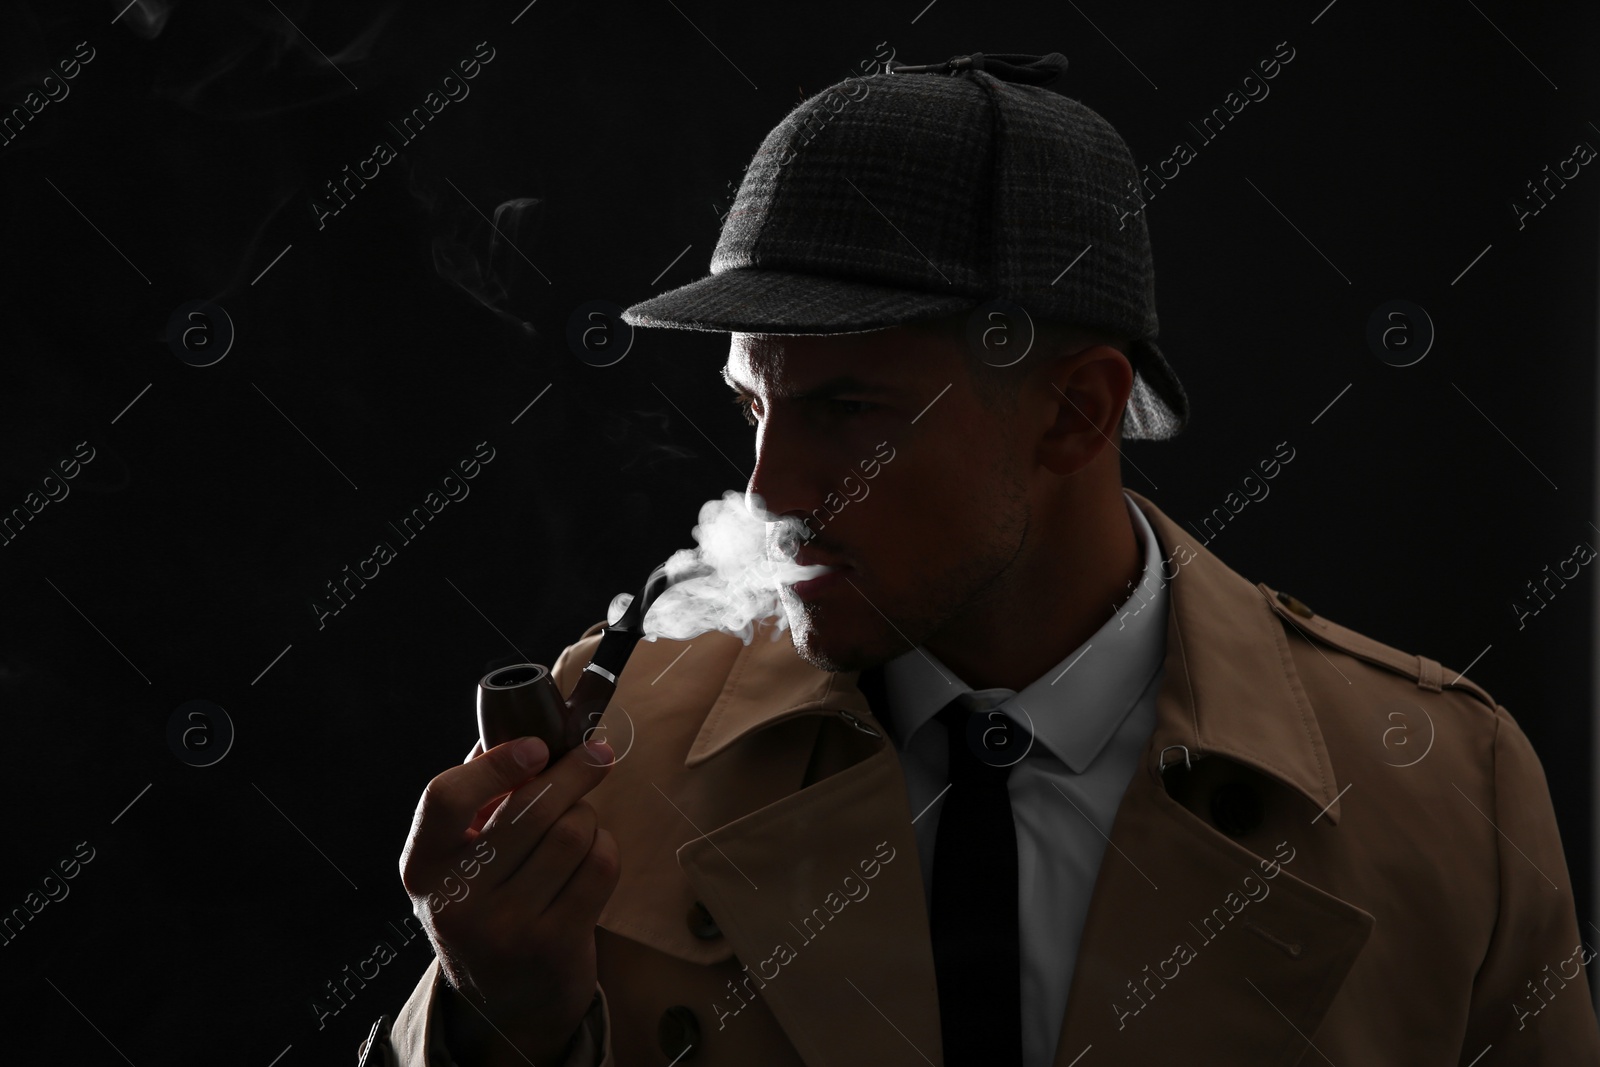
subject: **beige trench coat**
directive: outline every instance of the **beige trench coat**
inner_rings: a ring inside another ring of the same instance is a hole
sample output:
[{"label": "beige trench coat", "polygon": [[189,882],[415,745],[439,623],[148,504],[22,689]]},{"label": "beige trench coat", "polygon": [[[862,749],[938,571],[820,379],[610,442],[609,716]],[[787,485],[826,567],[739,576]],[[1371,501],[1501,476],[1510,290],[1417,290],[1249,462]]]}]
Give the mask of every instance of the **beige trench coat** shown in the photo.
[{"label": "beige trench coat", "polygon": [[[1170,584],[1170,611],[1157,726],[1116,814],[1090,903],[1054,1064],[1385,1065],[1600,1065],[1600,1037],[1584,967],[1600,937],[1580,939],[1571,885],[1542,768],[1520,727],[1482,688],[1428,657],[1401,652],[1314,614],[1296,599],[1239,576],[1142,496],[1131,493],[1154,527]],[[599,987],[592,1024],[567,1067],[693,1064],[697,1067],[942,1067],[937,990],[921,876],[900,763],[854,674],[816,671],[765,628],[749,646],[716,631],[687,642],[640,642],[603,721],[620,761],[588,798],[619,843],[622,875],[596,929]],[[367,1062],[441,1065],[425,1052],[443,979],[434,960]],[[567,693],[600,637],[597,622],[553,667]]]}]

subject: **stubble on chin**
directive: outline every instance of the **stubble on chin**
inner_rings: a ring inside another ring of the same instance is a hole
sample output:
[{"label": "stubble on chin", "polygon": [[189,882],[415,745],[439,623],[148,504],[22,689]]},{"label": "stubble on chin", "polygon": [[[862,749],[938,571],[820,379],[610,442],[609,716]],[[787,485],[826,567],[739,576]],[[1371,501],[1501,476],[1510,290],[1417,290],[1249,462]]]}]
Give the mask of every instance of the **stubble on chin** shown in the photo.
[{"label": "stubble on chin", "polygon": [[885,635],[864,635],[866,644],[860,639],[841,645],[837,633],[830,630],[831,622],[825,606],[816,604],[808,605],[790,596],[783,596],[783,607],[789,621],[793,647],[801,659],[818,670],[842,673],[862,670],[886,661],[913,647],[892,629]]}]

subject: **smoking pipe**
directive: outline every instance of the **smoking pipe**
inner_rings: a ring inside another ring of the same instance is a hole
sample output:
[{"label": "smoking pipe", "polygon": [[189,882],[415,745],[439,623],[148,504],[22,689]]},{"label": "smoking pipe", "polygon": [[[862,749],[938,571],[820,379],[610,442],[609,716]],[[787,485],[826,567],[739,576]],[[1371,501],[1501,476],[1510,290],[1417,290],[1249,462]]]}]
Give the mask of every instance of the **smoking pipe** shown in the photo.
[{"label": "smoking pipe", "polygon": [[599,644],[568,698],[563,698],[550,670],[541,664],[522,663],[496,669],[481,677],[477,687],[477,721],[483,751],[518,737],[538,736],[548,744],[550,765],[581,742],[599,720],[615,690],[616,681],[643,632],[643,620],[652,603],[674,582],[689,575],[669,579],[665,562],[653,570],[637,596],[628,601],[619,618],[604,629]]}]

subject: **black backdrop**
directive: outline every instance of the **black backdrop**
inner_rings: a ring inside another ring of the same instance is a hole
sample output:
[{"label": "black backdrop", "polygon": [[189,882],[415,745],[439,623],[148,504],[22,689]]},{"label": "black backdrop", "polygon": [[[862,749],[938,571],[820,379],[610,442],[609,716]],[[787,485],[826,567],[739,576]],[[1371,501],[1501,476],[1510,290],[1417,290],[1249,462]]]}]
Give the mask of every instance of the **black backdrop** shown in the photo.
[{"label": "black backdrop", "polygon": [[[1594,7],[1481,3],[1103,4],[568,2],[185,4],[120,1],[9,6],[0,18],[5,107],[24,106],[0,149],[4,223],[0,510],[38,509],[0,544],[0,687],[10,848],[0,879],[0,913],[47,887],[58,896],[0,946],[8,1042],[69,1051],[72,1063],[347,1063],[375,1016],[398,1009],[430,955],[394,930],[410,913],[396,864],[421,787],[472,745],[473,681],[489,667],[526,658],[546,663],[688,536],[700,503],[742,484],[752,441],[715,374],[725,335],[641,331],[619,363],[580,360],[566,339],[573,310],[596,300],[623,306],[703,274],[741,167],[785,111],[889,46],[908,63],[974,50],[1066,53],[1072,65],[1058,88],[1103,113],[1152,167],[1186,139],[1198,152],[1148,203],[1165,350],[1192,395],[1194,420],[1177,442],[1129,444],[1125,483],[1195,524],[1284,440],[1297,458],[1210,543],[1228,564],[1379,640],[1465,668],[1518,718],[1545,762],[1585,932],[1591,927],[1591,577],[1587,568],[1520,625],[1512,604],[1583,541],[1593,544],[1597,173],[1586,164],[1533,215],[1525,185],[1599,140]],[[1210,144],[1190,128],[1283,43],[1295,56]],[[384,939],[399,955],[320,1027],[312,1000]],[[1395,299],[1423,308],[1437,335],[1424,359],[1404,368],[1426,330],[1414,310],[1383,353],[1367,342],[1373,313]],[[327,590],[382,540],[397,552],[337,610]],[[394,124],[435,90],[456,94],[406,140]],[[388,527],[435,493],[436,516],[409,543]],[[45,882],[79,849],[75,878]],[[399,155],[369,163],[380,140]]]}]

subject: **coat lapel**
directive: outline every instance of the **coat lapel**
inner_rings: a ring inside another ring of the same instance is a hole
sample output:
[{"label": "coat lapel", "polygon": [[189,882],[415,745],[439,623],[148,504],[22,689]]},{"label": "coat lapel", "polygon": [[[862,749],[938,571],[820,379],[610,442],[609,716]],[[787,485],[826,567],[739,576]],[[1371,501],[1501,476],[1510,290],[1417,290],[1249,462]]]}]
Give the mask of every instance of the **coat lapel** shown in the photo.
[{"label": "coat lapel", "polygon": [[[1155,729],[1118,810],[1091,900],[1054,1063],[1066,1067],[1091,1046],[1115,1062],[1136,1062],[1148,1056],[1225,1052],[1226,1061],[1272,1066],[1306,1061],[1308,1044],[1373,927],[1373,917],[1293,874],[1295,849],[1315,846],[1314,835],[1336,832],[1340,808],[1331,759],[1265,588],[1243,580],[1143,497],[1130,491],[1158,537],[1170,594],[1166,654]],[[1288,838],[1254,853],[1167,795],[1159,767],[1186,761],[1226,760],[1281,782],[1301,806]]]},{"label": "coat lapel", "polygon": [[937,992],[920,871],[897,757],[886,744],[872,756],[681,848],[678,857],[692,884],[717,917],[739,960],[762,980],[755,985],[807,1065],[814,1067],[895,1063],[941,1064]]},{"label": "coat lapel", "polygon": [[1091,899],[1054,1063],[1066,1067],[1092,1046],[1095,1062],[1156,1062],[1152,1057],[1185,1055],[1201,1062],[1249,1063],[1266,1067],[1316,1061],[1305,1048],[1371,931],[1373,917],[1293,875],[1296,841],[1263,857],[1249,851],[1170,798],[1151,767],[1137,771],[1120,806]]},{"label": "coat lapel", "polygon": [[[941,1064],[937,991],[921,875],[900,763],[854,676],[815,671],[797,657],[786,637],[775,645],[758,636],[737,664],[687,757],[690,766],[706,761],[751,732],[797,715],[816,715],[876,734],[867,756],[779,799],[681,846],[677,858],[700,899],[709,907],[739,960],[758,979],[752,983],[809,1067],[894,1063]],[[740,1002],[730,995],[726,1007],[738,1011]]]},{"label": "coat lapel", "polygon": [[[1135,1057],[1226,1049],[1229,1061],[1284,1066],[1299,1059],[1372,929],[1373,916],[1295,876],[1292,853],[1338,830],[1338,788],[1326,746],[1265,587],[1244,581],[1143,497],[1130,492],[1157,534],[1170,587],[1167,647],[1154,732],[1119,808],[1093,892],[1056,1053],[1056,1067],[1068,1067],[1093,1046],[1092,1062],[1135,1062]],[[786,634],[743,647],[684,760],[685,769],[710,761],[748,735],[800,715],[850,721],[878,734],[871,754],[803,788],[798,780],[777,799],[730,821],[700,825],[704,833],[678,848],[677,860],[801,1056],[810,1067],[893,1062],[942,1065],[937,992],[921,876],[899,760],[864,692],[877,678],[817,671],[796,656]],[[1230,760],[1281,782],[1304,812],[1304,830],[1274,851],[1252,852],[1167,795],[1159,767],[1185,760]]]}]

